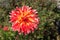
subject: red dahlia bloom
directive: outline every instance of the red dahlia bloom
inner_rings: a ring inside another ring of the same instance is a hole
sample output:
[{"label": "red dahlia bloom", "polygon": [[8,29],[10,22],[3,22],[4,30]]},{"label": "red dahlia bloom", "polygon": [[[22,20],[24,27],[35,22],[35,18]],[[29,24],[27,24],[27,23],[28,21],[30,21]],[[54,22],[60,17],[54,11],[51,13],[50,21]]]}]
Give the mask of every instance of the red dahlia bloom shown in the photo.
[{"label": "red dahlia bloom", "polygon": [[28,6],[22,6],[22,8],[15,7],[17,8],[14,10],[13,9],[11,13],[10,14],[10,22],[12,23],[12,27],[13,31],[18,31],[20,33],[29,34],[32,30],[33,32],[35,28],[36,29],[39,22],[39,17],[38,19],[37,11]]},{"label": "red dahlia bloom", "polygon": [[4,31],[8,31],[8,29],[9,31],[8,26],[4,26],[3,29]]}]

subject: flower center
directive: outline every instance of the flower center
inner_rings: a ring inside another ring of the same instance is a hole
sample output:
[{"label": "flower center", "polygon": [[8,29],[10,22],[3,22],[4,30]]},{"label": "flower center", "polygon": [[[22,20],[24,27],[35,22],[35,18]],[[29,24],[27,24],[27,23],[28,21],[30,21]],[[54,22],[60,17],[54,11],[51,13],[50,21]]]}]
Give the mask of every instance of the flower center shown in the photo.
[{"label": "flower center", "polygon": [[24,22],[28,22],[28,18],[24,17],[25,18],[22,18]]}]

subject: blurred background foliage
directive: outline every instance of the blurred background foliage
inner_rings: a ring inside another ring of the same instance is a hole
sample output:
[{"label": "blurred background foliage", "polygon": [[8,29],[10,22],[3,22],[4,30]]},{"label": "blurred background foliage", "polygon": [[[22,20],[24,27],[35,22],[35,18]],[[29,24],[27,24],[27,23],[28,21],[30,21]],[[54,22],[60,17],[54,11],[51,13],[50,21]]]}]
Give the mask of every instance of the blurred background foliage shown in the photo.
[{"label": "blurred background foliage", "polygon": [[[2,26],[2,28],[0,28],[0,40],[43,40],[45,36],[48,36],[48,40],[50,40],[51,29],[55,30],[54,31],[54,34],[52,34],[56,36],[57,34],[57,28],[54,24],[54,22],[56,18],[60,18],[60,14],[56,12],[54,12],[54,11],[56,7],[56,1],[54,0],[0,0],[0,26]],[[18,33],[17,32],[13,32],[11,28],[11,23],[9,21],[9,14],[11,11],[12,10],[16,8],[16,6],[20,7],[24,5],[31,6],[32,8],[37,10],[38,12],[39,17],[40,19],[40,23],[37,30],[34,31],[34,32],[27,35],[26,36],[21,34],[22,35],[18,35]],[[2,30],[4,26],[8,26],[9,30],[10,31],[6,31]],[[46,32],[46,33],[45,34],[45,32]]]}]

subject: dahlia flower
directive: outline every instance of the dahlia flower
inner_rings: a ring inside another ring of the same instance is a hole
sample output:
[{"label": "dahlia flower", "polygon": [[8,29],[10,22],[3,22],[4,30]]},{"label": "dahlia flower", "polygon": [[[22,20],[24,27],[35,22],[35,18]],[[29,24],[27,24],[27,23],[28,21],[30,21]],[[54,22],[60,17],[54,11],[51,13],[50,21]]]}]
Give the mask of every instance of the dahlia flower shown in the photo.
[{"label": "dahlia flower", "polygon": [[37,30],[37,27],[39,23],[39,19],[37,13],[37,11],[36,10],[31,8],[32,7],[27,6],[23,6],[21,7],[16,7],[16,9],[12,10],[10,14],[10,22],[12,23],[12,27],[13,31],[18,31],[19,33],[28,34],[31,32],[33,32],[36,28]]},{"label": "dahlia flower", "polygon": [[4,26],[3,29],[4,31],[8,31],[8,29],[9,31],[8,26]]}]

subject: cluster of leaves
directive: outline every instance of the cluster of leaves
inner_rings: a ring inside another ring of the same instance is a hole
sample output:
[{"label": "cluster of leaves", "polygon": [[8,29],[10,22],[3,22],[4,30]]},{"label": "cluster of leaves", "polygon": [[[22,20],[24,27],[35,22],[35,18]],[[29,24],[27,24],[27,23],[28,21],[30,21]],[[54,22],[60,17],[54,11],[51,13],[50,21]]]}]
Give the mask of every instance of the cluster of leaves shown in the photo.
[{"label": "cluster of leaves", "polygon": [[[52,0],[53,1],[49,0],[0,0],[0,24],[2,27],[7,26],[8,26],[9,30],[10,31],[2,31],[4,30],[0,29],[0,40],[41,40],[39,39],[43,38],[44,34],[43,35],[44,30],[48,30],[48,33],[47,33],[48,35],[50,31],[49,30],[51,28],[52,28],[56,30],[56,28],[54,24],[54,19],[58,18],[59,16],[60,18],[60,14],[53,11],[56,6],[56,1]],[[11,28],[11,23],[9,21],[9,15],[10,11],[16,7],[17,6],[19,6],[20,7],[24,5],[31,6],[32,8],[37,9],[40,20],[40,23],[37,30],[36,29],[34,33],[30,33],[30,34],[25,36],[23,35],[18,35],[18,33],[17,32],[13,32]]]}]

